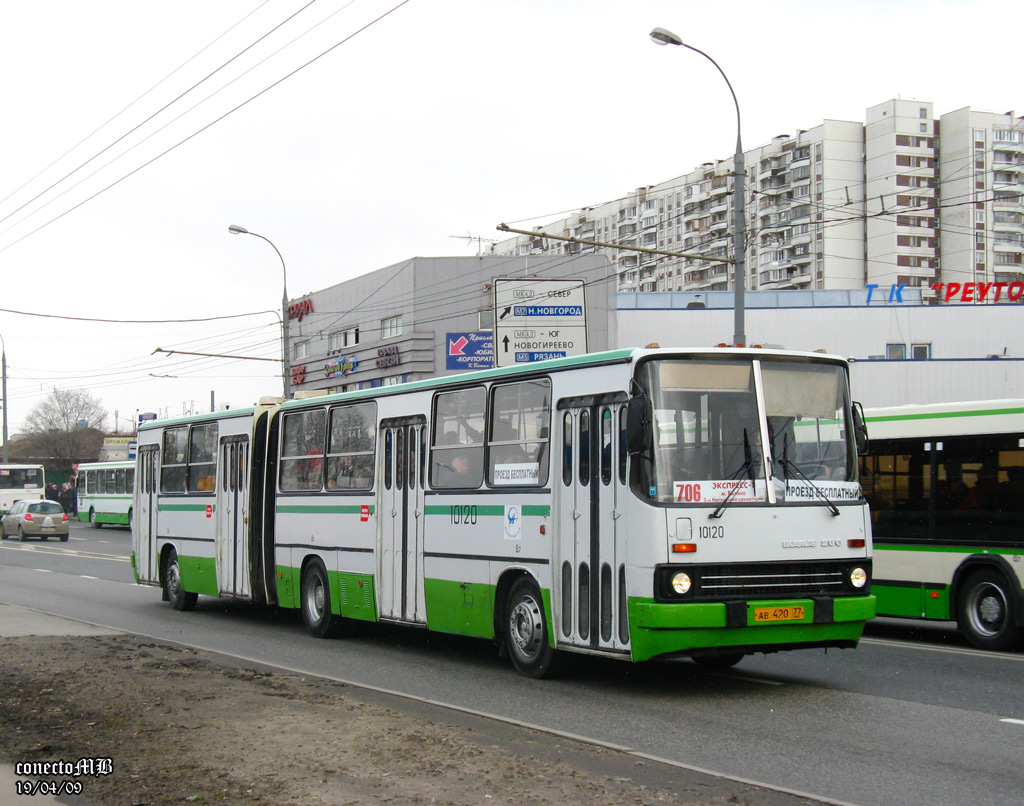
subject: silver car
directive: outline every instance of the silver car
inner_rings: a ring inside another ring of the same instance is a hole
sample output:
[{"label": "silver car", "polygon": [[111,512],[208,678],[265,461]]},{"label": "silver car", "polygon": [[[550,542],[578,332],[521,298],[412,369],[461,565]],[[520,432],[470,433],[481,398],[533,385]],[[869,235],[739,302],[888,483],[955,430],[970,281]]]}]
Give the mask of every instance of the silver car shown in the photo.
[{"label": "silver car", "polygon": [[10,536],[16,535],[21,542],[30,537],[38,537],[45,540],[51,535],[58,536],[61,541],[67,541],[69,537],[69,528],[68,517],[59,503],[47,500],[37,501],[20,500],[14,503],[9,511],[0,520],[0,537],[6,539]]}]

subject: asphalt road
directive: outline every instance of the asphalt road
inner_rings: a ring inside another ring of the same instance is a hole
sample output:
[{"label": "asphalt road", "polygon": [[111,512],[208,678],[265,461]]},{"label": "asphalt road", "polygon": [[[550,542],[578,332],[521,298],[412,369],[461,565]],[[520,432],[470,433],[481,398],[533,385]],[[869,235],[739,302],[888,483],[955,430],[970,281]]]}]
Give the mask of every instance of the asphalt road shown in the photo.
[{"label": "asphalt road", "polygon": [[378,625],[361,626],[351,637],[320,642],[307,635],[297,614],[249,607],[202,597],[195,613],[177,613],[160,600],[159,590],[132,584],[128,530],[74,526],[69,543],[0,543],[0,601],[256,660],[271,665],[374,687],[628,748],[646,756],[807,794],[819,799],[873,806],[909,804],[996,806],[1021,802],[1024,777],[1024,655],[981,652],[967,647],[949,625],[911,625],[889,619],[875,624],[857,651],[803,651],[748,658],[728,673],[707,673],[686,660],[642,664],[586,659],[562,679],[535,682],[518,676],[488,643]]}]

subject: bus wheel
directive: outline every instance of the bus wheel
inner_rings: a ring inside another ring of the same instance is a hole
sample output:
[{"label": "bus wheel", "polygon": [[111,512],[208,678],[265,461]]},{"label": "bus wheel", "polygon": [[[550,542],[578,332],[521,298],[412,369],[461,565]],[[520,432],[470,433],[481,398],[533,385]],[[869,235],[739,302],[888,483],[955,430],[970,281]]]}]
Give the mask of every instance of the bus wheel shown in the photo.
[{"label": "bus wheel", "polygon": [[532,579],[523,577],[514,584],[509,595],[506,611],[505,641],[512,663],[518,672],[532,678],[540,678],[556,673],[559,665],[559,656],[549,642],[549,633],[544,613],[543,602],[539,589]]},{"label": "bus wheel", "polygon": [[96,520],[96,515],[95,510],[91,509],[89,513],[89,521],[91,525],[95,528],[102,528],[102,524]]},{"label": "bus wheel", "polygon": [[720,670],[730,668],[734,666],[741,661],[744,656],[742,652],[716,655],[694,656],[691,658],[699,667],[709,670]]},{"label": "bus wheel", "polygon": [[310,561],[303,573],[301,585],[301,596],[303,620],[310,634],[318,638],[331,638],[340,632],[341,619],[331,613],[331,600],[328,575],[320,559]]},{"label": "bus wheel", "polygon": [[176,552],[171,548],[165,562],[164,577],[164,588],[167,599],[176,611],[192,611],[196,606],[198,595],[193,592],[186,592],[182,587],[179,564]]},{"label": "bus wheel", "polygon": [[1015,612],[1015,597],[1002,574],[992,569],[983,569],[970,574],[961,588],[957,604],[957,611],[959,625],[969,642],[976,647],[991,650],[1006,650],[1014,648],[1021,643],[1021,632],[1016,625]]}]

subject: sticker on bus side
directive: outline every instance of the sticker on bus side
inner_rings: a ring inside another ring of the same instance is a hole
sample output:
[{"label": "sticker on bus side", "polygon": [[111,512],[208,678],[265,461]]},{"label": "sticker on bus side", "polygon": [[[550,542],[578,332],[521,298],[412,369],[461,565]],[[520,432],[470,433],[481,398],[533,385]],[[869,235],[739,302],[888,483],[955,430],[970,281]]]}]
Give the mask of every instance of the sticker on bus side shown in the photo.
[{"label": "sticker on bus side", "polygon": [[822,494],[831,501],[855,501],[861,498],[861,485],[857,482],[847,482],[819,480],[814,480],[813,484],[800,480],[788,479],[786,485],[785,496],[787,500],[820,500]]},{"label": "sticker on bus side", "polygon": [[507,464],[496,464],[494,468],[493,485],[537,485],[539,480],[539,463],[511,463]]}]

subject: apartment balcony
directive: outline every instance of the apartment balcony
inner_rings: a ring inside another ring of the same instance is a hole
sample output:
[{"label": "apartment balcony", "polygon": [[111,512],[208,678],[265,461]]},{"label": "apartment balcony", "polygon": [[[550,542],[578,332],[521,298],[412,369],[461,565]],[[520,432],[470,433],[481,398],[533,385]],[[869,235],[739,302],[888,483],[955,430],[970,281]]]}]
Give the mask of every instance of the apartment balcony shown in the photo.
[{"label": "apartment balcony", "polygon": [[1024,282],[1024,269],[1016,271],[998,270],[994,271],[994,281],[996,282],[1005,283]]},{"label": "apartment balcony", "polygon": [[783,231],[788,229],[790,225],[788,221],[781,222],[773,218],[768,220],[761,218],[760,228],[762,235],[766,235]]},{"label": "apartment balcony", "polygon": [[727,195],[731,190],[731,184],[726,180],[717,183],[713,180],[710,194],[713,200],[714,199],[723,195]]},{"label": "apartment balcony", "polygon": [[708,212],[712,215],[720,215],[726,213],[729,208],[730,195],[726,194],[721,197],[714,200]]},{"label": "apartment balcony", "polygon": [[1018,211],[1024,208],[1024,195],[1016,193],[1011,193],[1002,198],[997,195],[992,202],[992,209],[995,211]]},{"label": "apartment balcony", "polygon": [[[993,246],[993,250],[997,255],[1000,253],[1024,254],[1024,244],[1020,240],[1010,241],[996,240]],[[997,263],[998,266],[998,258]]]}]

